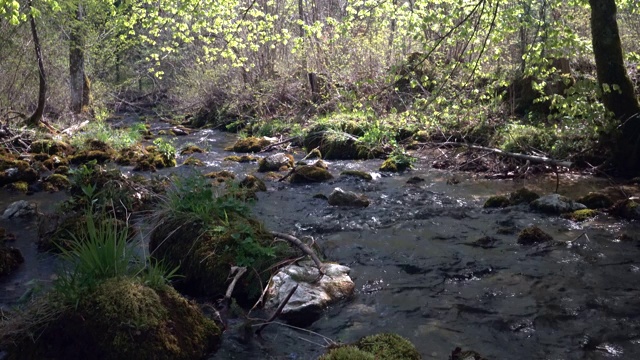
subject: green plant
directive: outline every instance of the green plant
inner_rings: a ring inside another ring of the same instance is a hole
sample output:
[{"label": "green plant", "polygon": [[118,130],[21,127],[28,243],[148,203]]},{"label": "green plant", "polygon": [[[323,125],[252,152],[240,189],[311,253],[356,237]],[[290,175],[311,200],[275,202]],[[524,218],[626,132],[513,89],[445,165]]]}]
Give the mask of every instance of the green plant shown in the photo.
[{"label": "green plant", "polygon": [[391,159],[395,163],[398,168],[413,168],[413,164],[418,160],[416,158],[410,155],[409,155],[402,147],[398,146],[393,149],[387,160]]},{"label": "green plant", "polygon": [[159,289],[172,280],[181,276],[177,274],[180,266],[177,266],[170,268],[166,265],[164,261],[153,258],[149,258],[146,263],[146,266],[138,273],[143,283],[148,286],[154,289]]},{"label": "green plant", "polygon": [[160,153],[167,159],[173,159],[175,158],[177,153],[176,149],[171,141],[163,138],[158,138],[153,141],[153,143],[157,148]]},{"label": "green plant", "polygon": [[85,149],[88,140],[98,140],[107,144],[117,150],[129,147],[140,141],[142,136],[141,127],[144,128],[144,124],[137,124],[128,129],[116,129],[112,128],[106,123],[103,121],[97,120],[90,123],[83,131],[76,134],[70,140],[71,145],[79,149]]}]

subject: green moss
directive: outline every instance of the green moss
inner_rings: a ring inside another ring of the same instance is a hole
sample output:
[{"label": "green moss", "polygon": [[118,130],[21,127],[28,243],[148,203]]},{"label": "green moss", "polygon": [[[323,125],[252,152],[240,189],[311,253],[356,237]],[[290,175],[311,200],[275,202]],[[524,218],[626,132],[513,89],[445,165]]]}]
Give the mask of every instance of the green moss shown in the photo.
[{"label": "green moss", "polygon": [[327,124],[318,124],[310,129],[308,133],[303,140],[304,147],[308,149],[318,149],[321,154],[323,154],[325,159],[366,159],[370,157],[370,154],[364,146],[358,142],[356,137],[345,131],[339,126],[337,127],[341,129],[334,129],[335,126]]},{"label": "green moss", "polygon": [[598,213],[596,210],[588,209],[583,209],[581,210],[577,210],[573,212],[568,214],[564,214],[563,217],[569,219],[573,221],[579,222],[587,220],[594,217],[598,215]]},{"label": "green moss", "polygon": [[15,182],[23,182],[30,183],[35,182],[38,178],[38,173],[34,169],[30,167],[29,163],[25,161],[15,161],[12,167],[0,172],[0,186]]},{"label": "green moss", "polygon": [[329,171],[320,166],[312,165],[305,165],[296,167],[294,173],[291,175],[290,180],[291,183],[308,183],[321,182],[329,180],[333,178],[333,177]]},{"label": "green moss", "polygon": [[270,142],[264,138],[248,137],[243,139],[239,139],[233,146],[225,149],[225,150],[238,152],[243,153],[253,153],[261,151],[263,147],[269,146]]},{"label": "green moss", "polygon": [[251,162],[258,161],[258,158],[254,156],[250,155],[244,155],[240,156],[234,155],[233,156],[229,156],[224,158],[224,161],[232,161],[242,163],[246,163]]},{"label": "green moss", "polygon": [[71,183],[65,175],[57,174],[53,174],[46,178],[44,182],[45,190],[53,192],[71,188]]},{"label": "green moss", "polygon": [[511,205],[528,204],[535,200],[541,197],[536,193],[523,187],[523,188],[511,193],[509,197],[509,201],[511,202]]},{"label": "green moss", "polygon": [[185,147],[180,151],[181,156],[182,155],[190,155],[196,153],[204,153],[204,150],[194,145],[190,145]]},{"label": "green moss", "polygon": [[524,229],[519,233],[518,237],[517,242],[522,245],[530,245],[547,242],[554,239],[549,235],[536,226],[531,226]]},{"label": "green moss", "polygon": [[63,155],[71,153],[72,149],[71,146],[63,142],[49,139],[43,139],[32,142],[30,148],[30,152],[36,154],[43,154],[63,156]]},{"label": "green moss", "polygon": [[91,358],[104,360],[133,359],[183,360],[203,358],[216,349],[220,342],[220,330],[213,322],[205,317],[196,305],[186,300],[169,286],[156,291],[133,279],[125,278],[114,278],[103,283],[82,299],[76,309],[72,306],[65,308],[59,316],[54,316],[41,332],[37,340],[26,347],[30,339],[9,350],[10,358],[17,359],[53,358],[78,360]]},{"label": "green moss", "polygon": [[322,158],[322,154],[320,150],[317,148],[315,148],[309,152],[305,157],[305,159],[320,159]]},{"label": "green moss", "polygon": [[376,360],[377,358],[372,354],[368,352],[363,351],[354,346],[341,346],[336,348],[330,349],[328,353],[320,357],[318,360]]},{"label": "green moss", "polygon": [[367,172],[363,171],[351,170],[346,170],[341,172],[342,177],[343,176],[351,176],[360,178],[368,181],[373,179],[371,175]]},{"label": "green moss", "polygon": [[68,174],[70,170],[68,166],[63,166],[65,165],[57,167],[54,171],[54,173],[63,175],[67,175]]},{"label": "green moss", "polygon": [[492,196],[486,200],[483,206],[485,208],[503,208],[511,205],[511,203],[509,199],[505,196],[501,195],[495,195],[497,196]]},{"label": "green moss", "polygon": [[115,162],[120,165],[126,166],[133,165],[140,161],[141,158],[146,154],[145,150],[138,146],[132,146],[121,149],[115,159]]},{"label": "green moss", "polygon": [[27,193],[29,189],[28,188],[29,186],[27,182],[22,181],[18,181],[7,185],[8,189],[14,191],[23,193]]},{"label": "green moss", "polygon": [[612,199],[608,196],[602,193],[596,192],[590,192],[590,193],[582,197],[577,200],[578,203],[582,203],[590,209],[602,209],[612,207],[613,203]]},{"label": "green moss", "polygon": [[53,170],[61,166],[68,166],[69,162],[67,158],[65,158],[58,156],[51,156],[43,162],[43,166],[50,170]]},{"label": "green moss", "polygon": [[390,159],[385,160],[379,169],[380,171],[389,172],[397,172],[401,171],[398,167],[396,163],[396,162],[389,158]]},{"label": "green moss", "polygon": [[176,166],[176,159],[173,157],[169,157],[164,154],[160,152],[159,148],[155,146],[147,146],[145,149],[146,153],[145,153],[137,159],[136,164],[134,168],[135,171],[154,171],[158,169],[167,168]]},{"label": "green moss", "polygon": [[188,157],[183,163],[183,165],[197,166],[198,167],[205,166],[204,162],[201,160],[194,157]]},{"label": "green moss", "polygon": [[89,162],[94,160],[99,163],[104,163],[112,160],[115,156],[115,151],[111,150],[109,151],[99,150],[84,150],[77,153],[69,158],[70,163],[78,165]]},{"label": "green moss", "polygon": [[640,220],[640,204],[634,200],[628,199],[617,201],[609,210],[612,215],[626,219],[633,220]]},{"label": "green moss", "polygon": [[239,187],[247,189],[254,192],[263,191],[267,191],[267,188],[264,182],[258,178],[252,175],[248,175],[239,183]]},{"label": "green moss", "polygon": [[377,360],[418,360],[422,358],[419,353],[411,342],[397,334],[385,333],[364,337],[355,344],[361,350],[373,354]]}]

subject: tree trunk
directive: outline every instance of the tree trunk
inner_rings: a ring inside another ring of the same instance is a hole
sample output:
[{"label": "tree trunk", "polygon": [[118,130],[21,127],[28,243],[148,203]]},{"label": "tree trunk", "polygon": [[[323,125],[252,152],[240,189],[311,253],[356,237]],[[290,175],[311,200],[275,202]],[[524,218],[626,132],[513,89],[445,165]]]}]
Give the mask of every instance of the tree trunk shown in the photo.
[{"label": "tree trunk", "polygon": [[614,143],[614,162],[618,170],[624,175],[636,175],[640,170],[640,107],[634,92],[633,86],[627,74],[624,64],[621,44],[616,17],[616,5],[615,0],[588,0],[591,7],[591,22],[592,40],[596,64],[598,84],[603,88],[602,100],[606,108],[612,112],[621,123],[620,132]]},{"label": "tree trunk", "polygon": [[69,61],[70,79],[71,101],[71,110],[75,113],[80,113],[86,110],[89,104],[90,94],[85,94],[85,89],[88,93],[90,89],[88,79],[85,74],[84,55],[84,46],[85,39],[82,28],[83,12],[82,4],[78,3],[75,19],[71,27],[69,37]]},{"label": "tree trunk", "polygon": [[46,95],[47,87],[44,67],[40,43],[37,31],[35,20],[31,12],[32,0],[28,0],[28,13],[33,40],[38,64],[39,74],[39,91],[37,108],[27,121],[28,125],[32,126],[36,126],[41,122],[46,101]]}]

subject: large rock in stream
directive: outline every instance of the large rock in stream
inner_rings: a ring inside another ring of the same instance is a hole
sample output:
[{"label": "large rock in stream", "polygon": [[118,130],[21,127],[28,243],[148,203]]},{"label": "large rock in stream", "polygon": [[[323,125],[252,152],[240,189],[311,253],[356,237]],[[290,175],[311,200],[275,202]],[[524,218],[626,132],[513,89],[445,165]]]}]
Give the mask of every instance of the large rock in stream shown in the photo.
[{"label": "large rock in stream", "polygon": [[324,309],[333,303],[352,296],[355,285],[349,276],[350,268],[338,264],[326,263],[324,267],[324,276],[318,280],[320,274],[314,263],[310,261],[290,265],[282,269],[272,278],[267,291],[267,299],[265,307],[275,309],[282,303],[292,289],[297,285],[298,287],[287,303],[280,315],[285,321],[298,326],[306,326],[318,319]]},{"label": "large rock in stream", "polygon": [[552,194],[543,196],[535,200],[530,203],[530,207],[534,210],[545,213],[552,214],[560,214],[569,212],[573,212],[579,210],[586,209],[586,206],[580,203],[578,203],[564,196],[557,194]]},{"label": "large rock in stream", "polygon": [[335,188],[329,196],[328,199],[328,203],[334,206],[357,207],[365,207],[369,206],[370,202],[368,198],[365,195],[356,193],[351,191],[345,191],[340,188]]}]

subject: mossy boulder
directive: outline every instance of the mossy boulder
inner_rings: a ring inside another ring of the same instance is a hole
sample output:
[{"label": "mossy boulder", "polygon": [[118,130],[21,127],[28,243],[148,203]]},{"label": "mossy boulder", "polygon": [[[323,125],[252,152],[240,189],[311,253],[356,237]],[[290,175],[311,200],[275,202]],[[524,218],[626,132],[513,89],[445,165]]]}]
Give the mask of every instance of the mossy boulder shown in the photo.
[{"label": "mossy boulder", "polygon": [[180,154],[183,155],[191,155],[195,153],[204,153],[205,151],[197,146],[193,145],[189,145],[181,149]]},{"label": "mossy boulder", "polygon": [[49,170],[54,170],[62,166],[68,166],[69,162],[67,158],[59,157],[61,156],[53,155],[55,156],[51,156],[42,162],[42,165]]},{"label": "mossy boulder", "polygon": [[12,234],[8,233],[4,228],[0,228],[0,276],[6,275],[18,268],[20,264],[24,263],[24,258],[20,250],[6,245],[6,241],[12,240],[16,239]]},{"label": "mossy boulder", "polygon": [[261,151],[262,149],[270,144],[270,141],[263,138],[252,137],[248,137],[243,139],[239,139],[234,145],[225,149],[225,150],[237,152],[242,153],[253,153]]},{"label": "mossy boulder", "polygon": [[157,289],[152,289],[135,279],[125,278],[113,278],[99,285],[75,306],[67,307],[47,325],[33,344],[29,338],[8,351],[11,359],[68,359],[72,360],[89,359],[109,360],[128,359],[186,360],[191,359],[202,359],[219,347],[221,331],[214,322],[206,318],[198,307],[167,286]]},{"label": "mossy boulder", "polygon": [[267,188],[264,182],[258,178],[252,175],[247,175],[239,184],[240,187],[252,192],[267,191]]},{"label": "mossy boulder", "polygon": [[294,168],[294,171],[290,178],[290,183],[308,183],[321,182],[329,180],[333,178],[330,172],[324,167],[324,163],[319,160],[316,164],[312,165],[305,165]]},{"label": "mossy boulder", "polygon": [[412,166],[411,162],[409,157],[401,156],[403,157],[389,156],[383,163],[380,167],[379,170],[383,172],[401,172],[411,168]]},{"label": "mossy boulder", "polygon": [[66,143],[61,141],[49,139],[40,139],[32,142],[29,149],[31,153],[38,154],[42,154],[63,156],[72,153],[72,147]]},{"label": "mossy boulder", "polygon": [[326,124],[319,124],[310,129],[310,130],[303,140],[304,147],[308,149],[318,149],[325,159],[366,159],[372,157],[367,148],[358,142],[357,137],[362,135],[351,134],[349,131],[353,132],[357,128],[351,129],[347,128],[339,130],[334,129]]},{"label": "mossy boulder", "polygon": [[235,174],[229,171],[225,170],[221,170],[221,171],[206,173],[208,174],[204,174],[205,177],[213,179],[217,182],[220,183],[226,182],[235,179]]},{"label": "mossy boulder", "polygon": [[233,156],[228,156],[223,159],[225,161],[230,161],[242,163],[254,162],[260,160],[256,157],[251,155],[241,155],[243,156],[231,155]]},{"label": "mossy boulder", "polygon": [[610,197],[605,194],[597,192],[590,192],[590,193],[576,200],[580,203],[584,204],[587,208],[592,209],[605,209],[611,207],[614,203]]},{"label": "mossy boulder", "polygon": [[488,198],[485,202],[483,206],[485,208],[502,208],[510,206],[511,204],[510,199],[503,195],[496,195]]},{"label": "mossy boulder", "polygon": [[12,163],[13,167],[9,167],[0,172],[0,186],[15,182],[22,181],[22,182],[31,183],[35,182],[38,178],[38,172],[34,169],[30,167],[29,163],[25,161],[18,160]]},{"label": "mossy boulder", "polygon": [[69,174],[70,170],[71,169],[67,166],[58,166],[54,171],[55,175],[56,174],[66,175]]},{"label": "mossy boulder", "polygon": [[528,189],[523,187],[509,194],[509,200],[511,205],[528,204],[540,198],[540,195]]},{"label": "mossy boulder", "polygon": [[522,245],[531,245],[548,242],[554,239],[549,235],[536,226],[531,226],[524,229],[519,233],[518,237],[517,242]]},{"label": "mossy boulder", "polygon": [[627,199],[625,200],[621,200],[615,203],[609,210],[610,214],[624,219],[633,220],[640,220],[640,202],[632,199]]},{"label": "mossy boulder", "polygon": [[373,179],[373,178],[370,173],[364,171],[350,170],[344,170],[346,171],[342,171],[340,175],[343,176],[355,177],[358,178],[369,181]]},{"label": "mossy boulder", "polygon": [[115,150],[108,144],[102,141],[95,139],[89,139],[84,143],[85,149],[78,151],[74,155],[69,158],[70,163],[75,164],[81,164],[89,162],[94,160],[99,163],[104,163],[115,159],[117,154]]},{"label": "mossy boulder", "polygon": [[584,209],[580,210],[577,210],[573,212],[565,214],[562,216],[565,218],[573,221],[580,222],[593,218],[598,215],[598,211],[590,209]]},{"label": "mossy boulder", "polygon": [[188,158],[184,160],[183,165],[200,167],[205,166],[205,163],[201,160],[197,158],[193,157],[188,157]]},{"label": "mossy boulder", "polygon": [[[176,287],[189,295],[216,298],[224,296],[229,280],[228,275],[233,265],[251,266],[255,271],[248,272],[235,287],[234,298],[243,303],[256,300],[261,294],[261,285],[267,282],[270,275],[268,269],[278,261],[279,248],[272,247],[273,236],[257,221],[229,211],[224,221],[216,220],[210,224],[203,224],[200,220],[179,215],[171,216],[161,221],[151,234],[149,248],[154,257],[165,262],[170,269],[179,265],[178,274],[184,277],[175,282]],[[258,279],[256,274],[261,274]]]},{"label": "mossy boulder", "polygon": [[578,210],[585,209],[586,207],[585,205],[576,202],[564,196],[557,194],[551,194],[539,198],[531,202],[529,206],[533,210],[544,213],[551,214],[561,214]]},{"label": "mossy boulder", "polygon": [[326,354],[319,358],[319,360],[344,360],[359,359],[366,360],[370,359],[383,360],[419,360],[422,358],[420,354],[412,343],[406,339],[396,334],[388,333],[383,333],[364,337],[354,344],[350,345],[342,346],[332,349]]},{"label": "mossy boulder", "polygon": [[121,149],[115,159],[115,162],[120,165],[125,166],[133,165],[139,162],[142,157],[147,154],[146,150],[139,146],[133,146]]},{"label": "mossy boulder", "polygon": [[158,169],[173,167],[177,165],[175,158],[168,156],[160,152],[156,146],[147,146],[145,149],[146,153],[144,154],[138,159],[134,168],[135,171],[155,171]]},{"label": "mossy boulder", "polygon": [[43,183],[43,190],[53,192],[64,190],[71,188],[71,183],[65,175],[57,174],[52,174],[45,179]]}]

